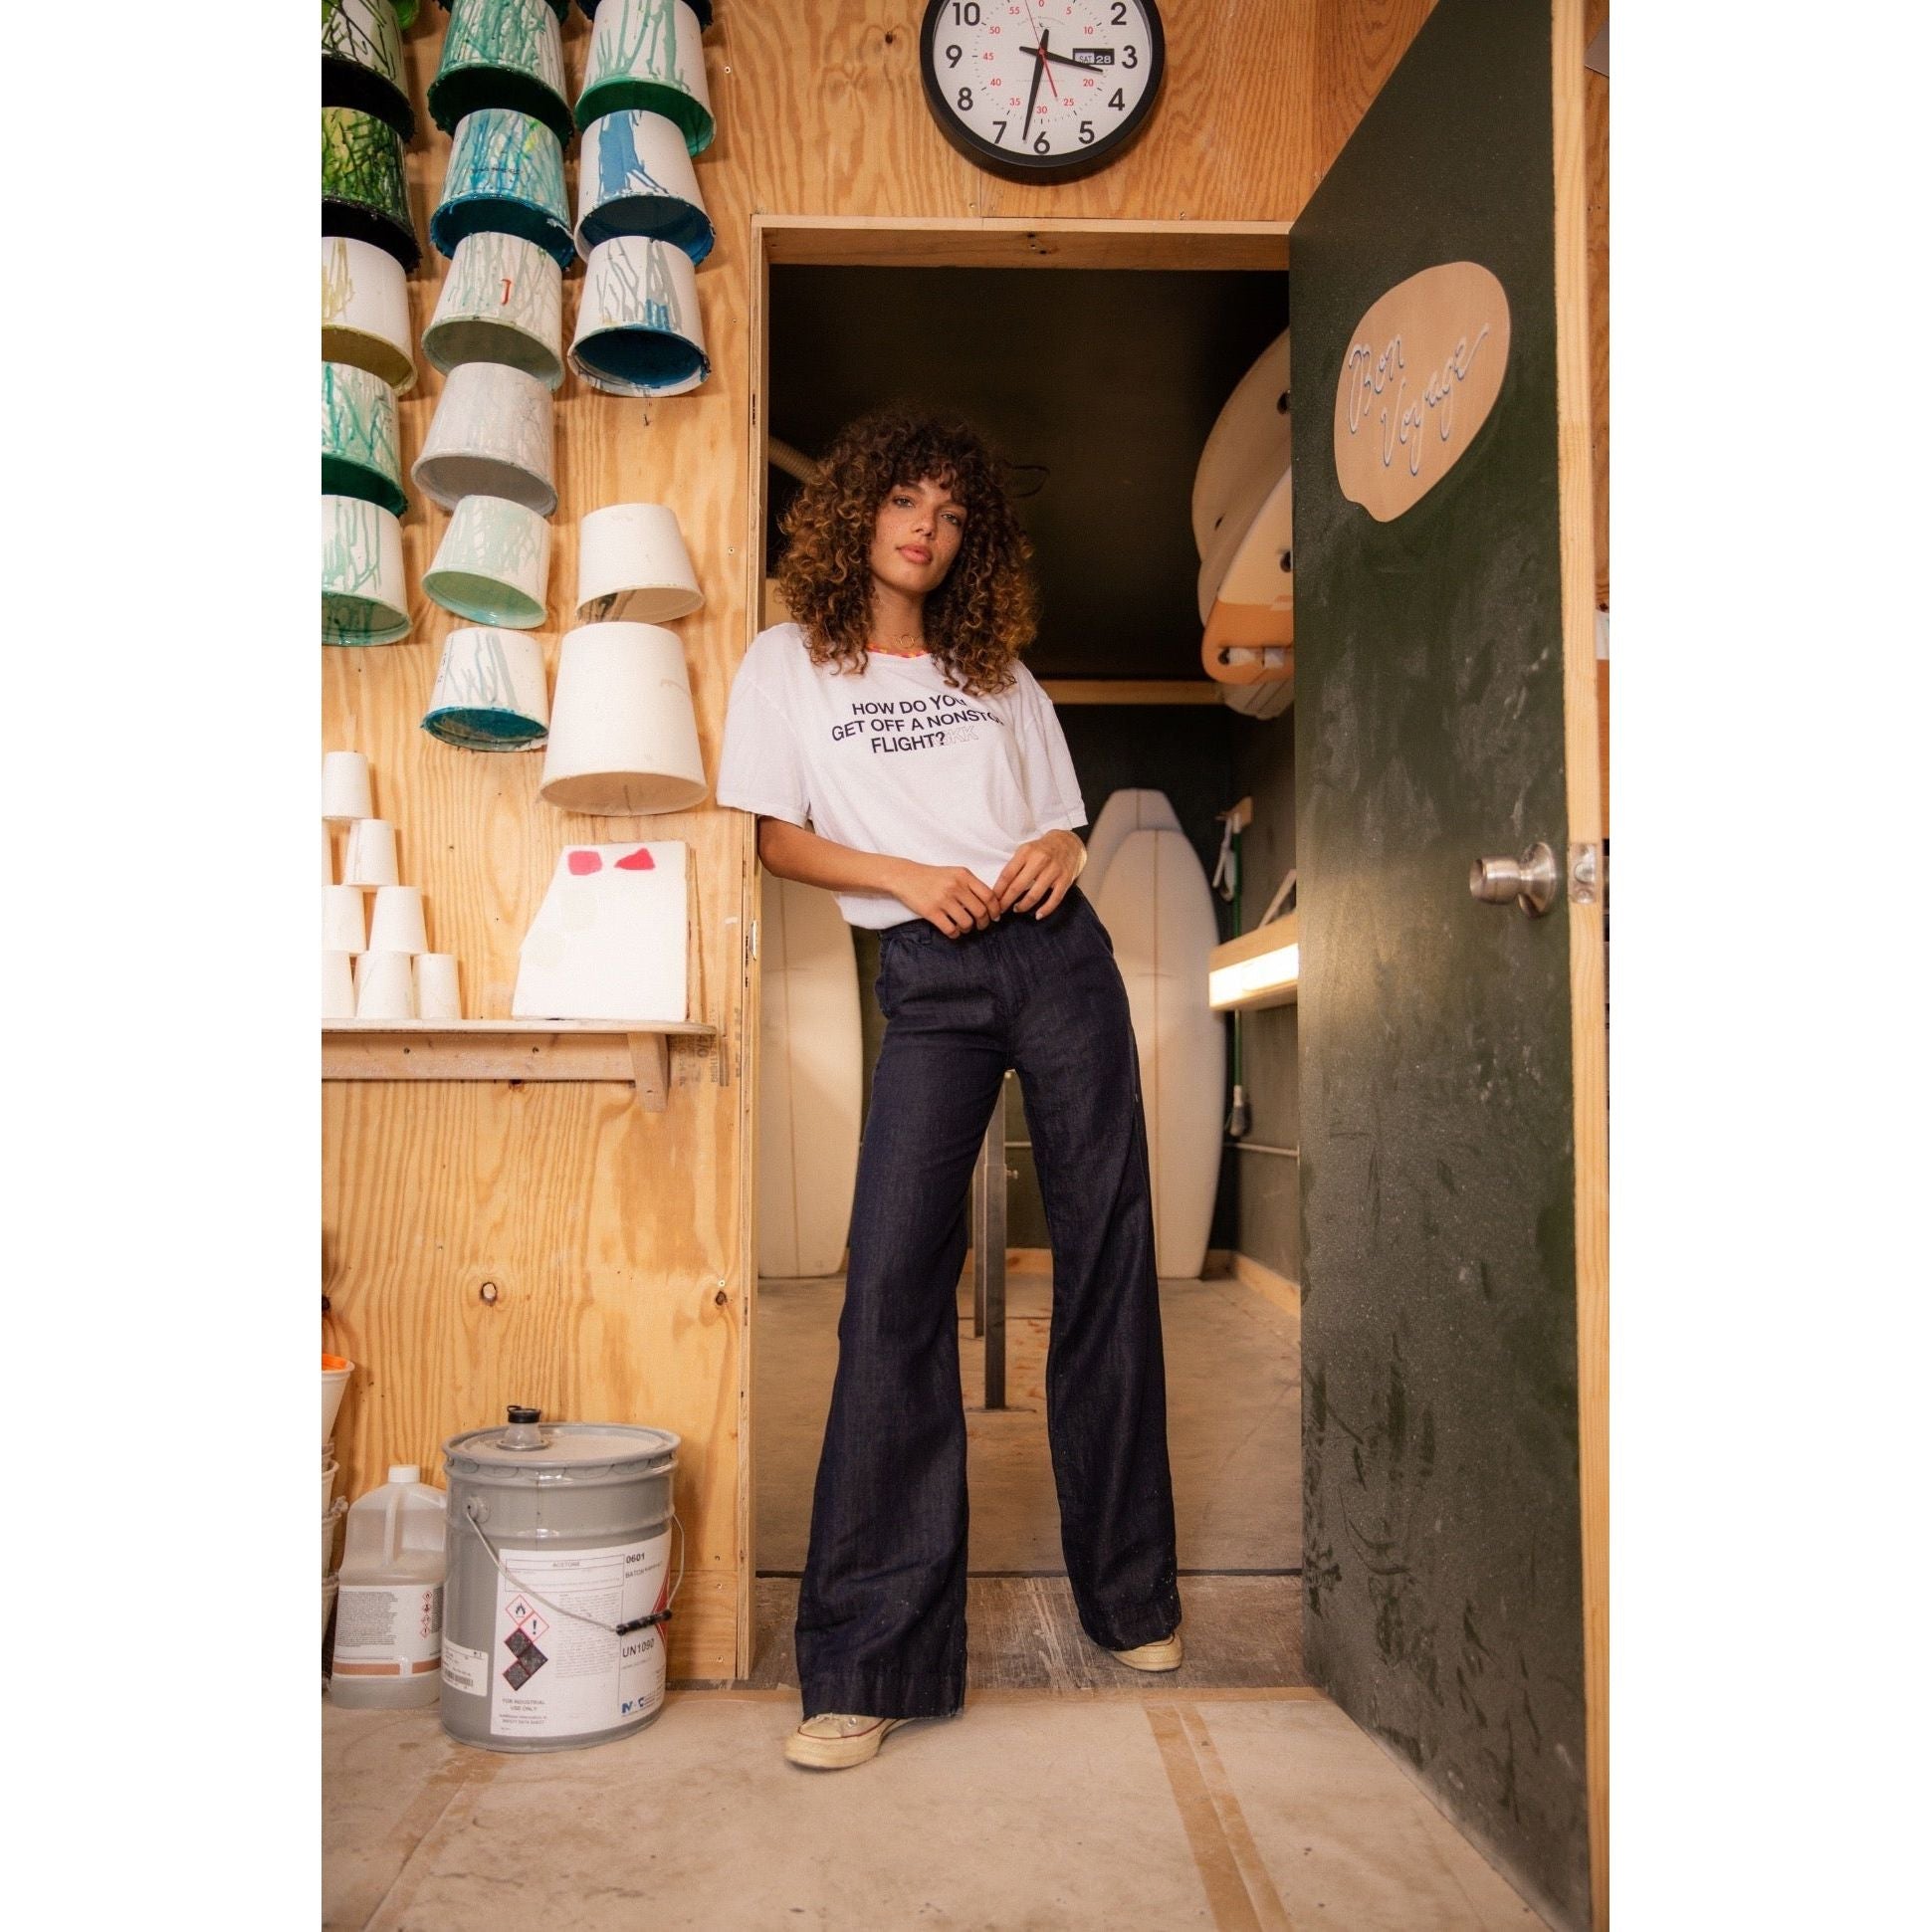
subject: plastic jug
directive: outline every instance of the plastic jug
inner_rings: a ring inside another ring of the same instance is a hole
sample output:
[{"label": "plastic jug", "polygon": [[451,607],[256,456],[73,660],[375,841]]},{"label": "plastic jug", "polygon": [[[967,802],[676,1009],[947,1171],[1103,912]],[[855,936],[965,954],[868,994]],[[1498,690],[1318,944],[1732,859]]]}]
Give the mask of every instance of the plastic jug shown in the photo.
[{"label": "plastic jug", "polygon": [[392,1465],[385,1484],[356,1500],[349,1508],[339,1582],[330,1688],[331,1702],[353,1708],[395,1708],[436,1705],[440,1692],[447,1497],[442,1490],[421,1482],[417,1465]]}]

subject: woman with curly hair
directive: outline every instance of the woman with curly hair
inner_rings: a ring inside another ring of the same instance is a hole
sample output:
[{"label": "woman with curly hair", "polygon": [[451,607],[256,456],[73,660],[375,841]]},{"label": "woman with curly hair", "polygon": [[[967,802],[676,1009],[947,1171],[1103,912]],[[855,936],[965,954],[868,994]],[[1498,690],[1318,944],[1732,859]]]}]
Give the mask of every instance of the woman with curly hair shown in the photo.
[{"label": "woman with curly hair", "polygon": [[805,1719],[785,1745],[791,1762],[825,1770],[866,1762],[899,1723],[960,1712],[965,1700],[967,1530],[966,1447],[956,1321],[971,1173],[1009,1067],[1017,1071],[1052,1241],[1053,1298],[1046,1386],[1049,1435],[1069,1581],[1086,1634],[1135,1669],[1180,1666],[1180,1612],[1146,1131],[1128,998],[1106,930],[1076,881],[1085,859],[1080,788],[1051,703],[1018,658],[1036,630],[1029,553],[993,457],[973,430],[888,408],[843,431],[788,512],[779,587],[794,620],[759,633],[731,691],[717,799],[757,815],[759,858],[770,873],[832,890],[848,923],[881,932],[877,996],[888,1021],[866,1118],[851,1225],[838,1367],[817,1478],[795,1632]]}]

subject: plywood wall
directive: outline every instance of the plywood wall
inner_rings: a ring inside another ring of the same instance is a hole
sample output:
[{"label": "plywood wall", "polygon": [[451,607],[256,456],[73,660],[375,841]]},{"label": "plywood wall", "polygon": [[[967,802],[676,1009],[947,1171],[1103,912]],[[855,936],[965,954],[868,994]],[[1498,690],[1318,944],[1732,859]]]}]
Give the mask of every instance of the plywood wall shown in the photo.
[{"label": "plywood wall", "polygon": [[[450,617],[416,594],[410,640],[381,650],[323,650],[324,745],[370,754],[380,812],[397,823],[403,878],[426,889],[433,945],[460,956],[468,1014],[506,1013],[519,944],[564,841],[639,837],[688,839],[697,883],[700,967],[691,1012],[721,1029],[716,1051],[677,1047],[667,1111],[645,1115],[621,1086],[343,1084],[324,1088],[325,1342],[359,1364],[337,1444],[351,1494],[399,1458],[439,1468],[441,1440],[528,1400],[558,1416],[651,1422],[685,1437],[678,1497],[690,1531],[691,1575],[671,1643],[673,1677],[721,1679],[749,1667],[750,1474],[744,1424],[752,1289],[749,1175],[756,1029],[745,941],[757,905],[750,820],[711,806],[645,820],[595,820],[558,813],[536,798],[539,757],[470,754],[430,741],[418,728]],[[1170,65],[1163,100],[1138,147],[1102,174],[1058,189],[1005,184],[955,153],[929,118],[918,73],[919,0],[721,0],[706,59],[718,132],[697,173],[720,239],[698,282],[714,376],[695,394],[654,404],[599,396],[569,377],[555,405],[560,489],[546,645],[551,671],[573,593],[576,520],[610,501],[662,501],[676,506],[708,596],[705,610],[682,623],[706,768],[714,772],[731,675],[751,635],[749,218],[756,211],[847,216],[1292,221],[1429,9],[1427,0],[1165,0]],[[413,213],[424,240],[450,146],[425,107],[446,14],[427,5],[405,39],[420,129],[409,156]],[[440,541],[446,513],[417,497],[403,523],[412,588]],[[422,360],[402,413],[406,465],[420,448],[441,383]],[[445,262],[430,249],[410,287],[418,331],[431,314]],[[573,90],[582,72],[589,28],[573,8],[564,45]],[[582,278],[565,280],[566,335]]]}]

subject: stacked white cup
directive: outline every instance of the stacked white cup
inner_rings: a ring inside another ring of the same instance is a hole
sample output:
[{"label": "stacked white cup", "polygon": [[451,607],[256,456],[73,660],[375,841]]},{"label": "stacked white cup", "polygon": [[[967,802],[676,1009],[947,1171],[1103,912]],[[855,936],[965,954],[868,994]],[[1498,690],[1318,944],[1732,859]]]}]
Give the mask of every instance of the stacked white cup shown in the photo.
[{"label": "stacked white cup", "polygon": [[[399,881],[394,826],[374,815],[369,765],[363,752],[324,751],[322,770],[322,1017],[325,1020],[454,1020],[461,1017],[455,958],[430,952],[421,890]],[[338,867],[336,853],[338,835],[343,846]]]}]

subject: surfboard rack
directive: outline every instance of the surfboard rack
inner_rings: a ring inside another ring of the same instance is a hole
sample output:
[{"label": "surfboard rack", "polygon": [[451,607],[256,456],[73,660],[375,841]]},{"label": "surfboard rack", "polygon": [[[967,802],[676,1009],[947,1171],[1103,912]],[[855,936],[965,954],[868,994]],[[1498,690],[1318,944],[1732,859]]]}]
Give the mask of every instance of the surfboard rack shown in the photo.
[{"label": "surfboard rack", "polygon": [[638,1106],[651,1113],[664,1112],[669,1099],[671,1042],[679,1039],[690,1054],[711,1059],[713,1077],[723,1085],[726,1075],[717,1026],[704,1022],[526,1019],[481,1019],[433,1022],[414,1020],[339,1020],[322,1022],[322,1078],[326,1081],[394,1081],[624,1082],[633,1085]]}]

